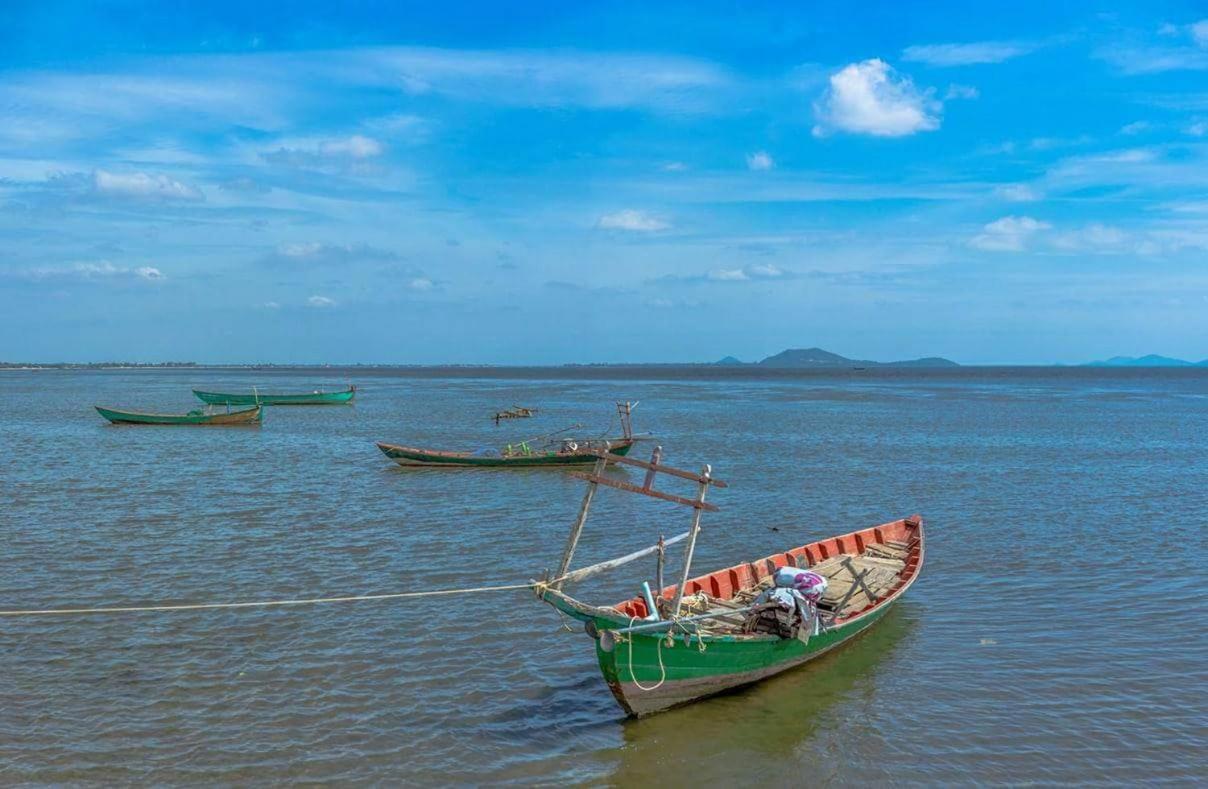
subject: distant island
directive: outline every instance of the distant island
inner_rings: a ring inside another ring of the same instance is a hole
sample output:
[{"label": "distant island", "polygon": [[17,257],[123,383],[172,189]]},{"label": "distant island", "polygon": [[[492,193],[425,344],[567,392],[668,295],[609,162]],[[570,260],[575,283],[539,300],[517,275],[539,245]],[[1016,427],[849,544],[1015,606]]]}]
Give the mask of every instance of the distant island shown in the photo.
[{"label": "distant island", "polygon": [[957,363],[941,357],[929,357],[907,360],[884,362],[848,358],[835,353],[814,347],[805,349],[789,349],[754,363],[745,363],[729,355],[713,364],[720,366],[754,366],[768,368],[789,369],[851,367],[911,367],[916,368],[959,367]]},{"label": "distant island", "polygon": [[1082,366],[1090,367],[1208,367],[1208,359],[1197,362],[1152,354],[1139,357],[1116,356],[1105,360],[1093,361]]}]

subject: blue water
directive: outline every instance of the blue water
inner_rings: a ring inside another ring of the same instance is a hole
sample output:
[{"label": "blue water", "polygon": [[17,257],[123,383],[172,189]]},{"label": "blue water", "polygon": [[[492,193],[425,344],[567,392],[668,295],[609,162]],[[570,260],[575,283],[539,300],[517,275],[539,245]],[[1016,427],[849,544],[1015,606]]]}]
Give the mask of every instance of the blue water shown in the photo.
[{"label": "blue water", "polygon": [[[711,495],[722,511],[706,516],[696,566],[704,571],[917,512],[925,516],[929,551],[920,582],[875,630],[811,664],[746,690],[639,721],[626,721],[600,678],[589,638],[524,592],[280,609],[0,620],[0,783],[257,783],[304,780],[350,783],[670,783],[797,785],[807,782],[1195,783],[1208,773],[1208,639],[1202,613],[1208,600],[1208,371],[1123,371],[1068,369],[867,370],[757,376],[748,371],[560,369],[556,370],[234,371],[209,370],[7,371],[0,378],[0,608],[268,599],[432,589],[524,581],[555,565],[582,495],[581,484],[558,470],[451,471],[397,468],[374,448],[374,440],[457,449],[500,445],[583,422],[575,436],[615,432],[613,401],[636,400],[635,427],[655,433],[669,463],[695,468],[706,462],[731,486]],[[190,387],[297,390],[340,386],[351,377],[361,391],[352,407],[271,409],[261,428],[112,428],[91,411],[92,404],[187,411]],[[576,564],[611,558],[687,528],[687,510],[610,490],[600,493]],[[642,561],[576,590],[583,598],[607,604],[632,595],[653,570]],[[516,403],[540,408],[537,418],[494,425],[488,415]]]}]

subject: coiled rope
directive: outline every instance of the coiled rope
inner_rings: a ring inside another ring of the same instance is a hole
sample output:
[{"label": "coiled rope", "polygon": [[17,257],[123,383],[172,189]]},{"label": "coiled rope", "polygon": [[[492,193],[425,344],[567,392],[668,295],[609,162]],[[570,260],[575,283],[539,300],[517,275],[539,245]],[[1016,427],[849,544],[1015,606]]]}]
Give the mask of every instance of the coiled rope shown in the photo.
[{"label": "coiled rope", "polygon": [[546,586],[552,582],[532,582],[504,585],[410,592],[262,601],[204,603],[169,605],[120,606],[15,610],[0,610],[0,617],[102,614],[203,610],[215,609],[267,608],[331,603],[390,600],[421,597],[444,596],[485,592],[527,589]]}]

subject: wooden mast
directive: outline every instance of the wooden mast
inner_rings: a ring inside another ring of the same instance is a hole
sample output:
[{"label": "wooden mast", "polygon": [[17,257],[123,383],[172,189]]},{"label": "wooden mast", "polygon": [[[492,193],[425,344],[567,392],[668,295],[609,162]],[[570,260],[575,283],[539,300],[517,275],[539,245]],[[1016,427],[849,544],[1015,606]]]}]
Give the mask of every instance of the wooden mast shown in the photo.
[{"label": "wooden mast", "polygon": [[675,597],[671,609],[671,616],[678,616],[679,614],[685,586],[690,576],[690,571],[696,542],[699,533],[704,501],[711,479],[711,465],[705,464],[702,470],[696,498],[697,506],[694,510],[693,519],[685,551],[680,583],[678,584]]},{"label": "wooden mast", "polygon": [[593,469],[593,476],[597,479],[590,481],[584,496],[578,516],[569,536],[558,571],[555,577],[557,579],[551,586],[555,589],[560,589],[577,546],[578,541],[586,521],[591,504],[598,486],[598,479],[603,473],[607,464],[607,460],[601,456],[597,460]]},{"label": "wooden mast", "polygon": [[[571,530],[558,572],[550,588],[559,589],[566,578],[579,539],[585,524],[594,495],[600,484],[691,507],[695,510],[691,530],[671,540],[665,540],[660,536],[659,543],[652,549],[659,555],[659,575],[662,575],[662,560],[666,545],[687,537],[683,574],[673,611],[677,612],[690,567],[703,511],[718,511],[718,506],[704,502],[709,486],[726,487],[726,483],[712,478],[710,465],[705,465],[700,474],[662,465],[662,448],[656,445],[649,462],[611,454],[606,450],[598,450],[592,453],[598,458],[591,473],[573,472],[569,475],[589,483],[577,518]],[[695,498],[688,498],[667,493],[652,487],[658,473],[694,481],[699,486]],[[604,476],[608,463],[630,465],[645,469],[647,473],[641,486]],[[649,549],[621,558],[628,560],[650,553]],[[613,566],[615,562],[607,562],[603,565]],[[628,403],[617,406],[628,408]]]}]

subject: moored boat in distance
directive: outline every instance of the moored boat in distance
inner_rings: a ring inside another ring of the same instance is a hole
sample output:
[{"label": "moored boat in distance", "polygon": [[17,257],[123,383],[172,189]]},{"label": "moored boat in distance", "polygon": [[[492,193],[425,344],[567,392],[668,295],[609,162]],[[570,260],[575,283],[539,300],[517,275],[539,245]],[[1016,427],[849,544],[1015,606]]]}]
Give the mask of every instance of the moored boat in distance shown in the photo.
[{"label": "moored boat in distance", "polygon": [[[558,574],[537,585],[537,596],[562,613],[584,622],[587,633],[593,638],[599,667],[618,704],[632,717],[650,714],[764,679],[802,664],[845,643],[881,619],[917,578],[924,560],[923,519],[918,515],[791,548],[760,559],[689,578],[702,511],[717,509],[704,501],[710,486],[723,486],[705,465],[700,475],[660,465],[658,449],[649,464],[627,457],[611,461],[647,468],[646,482],[641,487],[603,476],[604,462],[598,464],[593,474],[575,474],[589,481],[589,489],[567,543]],[[601,483],[695,508],[690,531],[619,559],[568,572],[596,487]],[[562,586],[652,553],[658,556],[654,593],[644,582],[642,594],[613,606],[592,606],[563,593]],[[687,540],[680,583],[662,587],[665,545]],[[680,498],[652,488],[658,472],[696,480],[698,487],[696,498]],[[775,602],[776,593],[788,593],[789,605]],[[808,587],[817,594],[810,596],[792,593]]]},{"label": "moored boat in distance", "polygon": [[224,426],[259,426],[263,417],[263,408],[258,405],[251,408],[234,411],[210,411],[203,409],[196,409],[183,414],[164,414],[128,411],[94,406],[98,413],[113,424],[146,425]]},{"label": "moored boat in distance", "polygon": [[230,393],[212,392],[194,389],[193,394],[202,401],[214,405],[322,405],[347,404],[352,402],[356,393],[356,386],[350,385],[346,390],[328,392],[317,390],[305,393],[261,393],[254,391],[250,393]]},{"label": "moored boat in distance", "polygon": [[552,438],[556,433],[508,445],[498,450],[492,449],[475,452],[428,449],[378,442],[377,447],[389,458],[404,467],[536,467],[581,465],[596,463],[600,452],[612,457],[624,457],[638,440],[632,433],[631,414],[637,403],[617,403],[623,436],[609,439],[594,439]]}]

